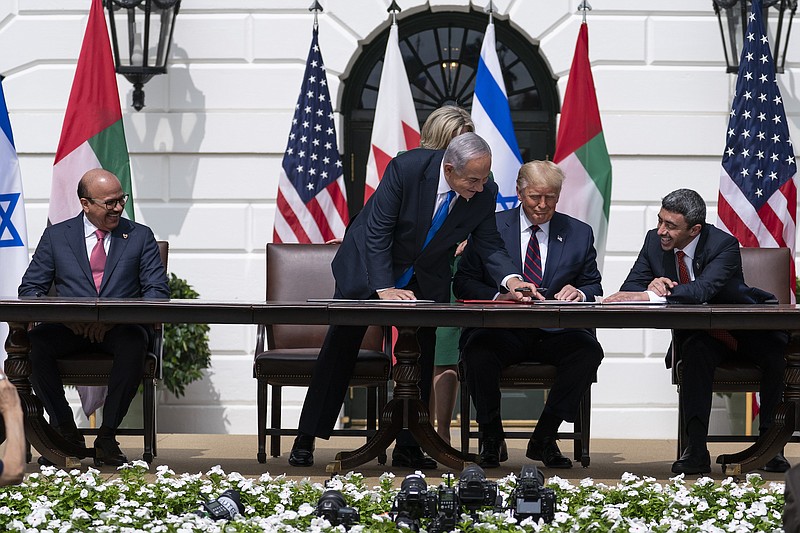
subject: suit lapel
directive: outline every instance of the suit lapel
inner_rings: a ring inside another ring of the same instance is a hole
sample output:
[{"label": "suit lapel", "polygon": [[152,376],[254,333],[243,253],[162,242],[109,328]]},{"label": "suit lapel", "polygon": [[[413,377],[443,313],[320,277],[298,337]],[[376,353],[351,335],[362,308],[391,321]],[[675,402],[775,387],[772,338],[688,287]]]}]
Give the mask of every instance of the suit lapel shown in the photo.
[{"label": "suit lapel", "polygon": [[103,280],[99,292],[102,293],[103,289],[107,286],[112,275],[113,271],[120,259],[123,255],[128,243],[129,234],[133,228],[132,224],[127,219],[121,218],[118,226],[111,232],[110,236],[111,240],[110,247],[105,266]]},{"label": "suit lapel", "polygon": [[[521,252],[521,233],[519,213],[520,207],[508,211],[509,215],[503,217],[503,223],[497,228],[504,243],[512,246],[508,251],[518,273],[523,271]],[[503,216],[498,213],[496,216]]]},{"label": "suit lapel", "polygon": [[[432,222],[433,212],[436,202],[441,158],[433,158],[431,163],[425,171],[419,191],[418,203],[419,209],[417,216],[417,230],[415,234],[417,255],[421,252],[423,246]],[[447,225],[450,218],[449,215],[445,220],[444,225]],[[442,227],[436,234],[442,234]],[[458,206],[458,201],[463,200],[459,198],[454,209]]]},{"label": "suit lapel", "polygon": [[560,263],[566,239],[568,238],[566,225],[557,212],[555,213],[550,223],[548,241],[547,256],[542,284],[543,287],[549,287]]},{"label": "suit lapel", "polygon": [[86,238],[84,234],[83,213],[69,221],[69,229],[67,233],[67,237],[68,245],[75,257],[77,263],[85,275],[92,288],[94,288],[94,283],[86,247]]}]

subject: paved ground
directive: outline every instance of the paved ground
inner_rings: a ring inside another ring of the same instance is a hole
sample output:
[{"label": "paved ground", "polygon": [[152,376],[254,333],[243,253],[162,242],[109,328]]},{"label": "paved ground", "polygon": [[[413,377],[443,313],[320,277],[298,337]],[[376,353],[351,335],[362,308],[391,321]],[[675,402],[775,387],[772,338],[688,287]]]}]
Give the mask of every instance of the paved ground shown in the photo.
[{"label": "paved ground", "polygon": [[[318,440],[314,466],[309,468],[296,468],[289,465],[287,460],[292,438],[283,438],[282,456],[275,458],[269,456],[266,464],[259,464],[256,459],[256,435],[161,434],[158,441],[158,455],[152,465],[167,465],[176,473],[191,473],[204,472],[218,464],[227,472],[238,472],[247,476],[258,476],[265,472],[275,475],[284,474],[294,478],[310,477],[315,481],[323,481],[329,477],[324,466],[332,460],[338,451],[356,448],[364,442],[359,438],[335,438],[328,441]],[[546,477],[555,475],[574,481],[589,477],[599,482],[614,483],[626,472],[652,477],[664,482],[671,478],[670,466],[675,459],[676,445],[675,440],[620,440],[592,439],[591,444],[591,465],[585,469],[578,464],[571,469],[559,470],[542,468],[541,463],[529,461],[525,456],[526,440],[509,440],[509,461],[502,464],[500,468],[487,470],[487,476],[494,479],[519,472],[522,465],[532,463],[541,468]],[[375,460],[355,470],[366,476],[368,485],[377,485],[377,479],[383,472],[392,471],[401,479],[412,471],[404,468],[392,469],[390,448],[388,465],[380,465]],[[141,458],[141,437],[120,437],[122,449],[130,459]],[[739,451],[745,445],[735,444],[711,444],[712,464],[718,454]],[[800,464],[800,444],[790,444],[786,450],[786,456],[792,464]],[[760,473],[766,480],[783,481],[783,474]],[[718,465],[713,465],[712,477],[718,480],[726,478]],[[28,466],[28,472],[38,471],[34,450],[34,461]],[[102,471],[111,474],[116,470],[112,467],[101,467]],[[561,449],[566,452],[571,443],[561,441]],[[91,465],[91,460],[83,459],[84,468]],[[433,472],[443,473],[447,470],[440,468]]]}]

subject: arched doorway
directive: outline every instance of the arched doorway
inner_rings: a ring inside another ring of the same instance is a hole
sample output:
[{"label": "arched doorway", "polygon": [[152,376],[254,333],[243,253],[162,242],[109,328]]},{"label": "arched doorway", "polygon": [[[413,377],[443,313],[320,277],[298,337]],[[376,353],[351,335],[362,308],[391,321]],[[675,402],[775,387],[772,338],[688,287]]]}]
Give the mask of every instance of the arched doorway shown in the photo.
[{"label": "arched doorway", "polygon": [[[446,104],[456,104],[471,110],[476,71],[485,29],[488,22],[487,14],[475,11],[464,13],[427,11],[404,19],[399,23],[399,40],[420,125],[436,107]],[[539,52],[538,46],[531,43],[505,21],[495,18],[498,57],[502,68],[517,139],[524,160],[552,158],[555,148],[556,130],[555,117],[559,110],[559,101],[555,79]],[[344,163],[350,213],[356,214],[363,204],[365,174],[380,77],[389,27],[365,47],[345,82],[342,110],[344,118]]]}]

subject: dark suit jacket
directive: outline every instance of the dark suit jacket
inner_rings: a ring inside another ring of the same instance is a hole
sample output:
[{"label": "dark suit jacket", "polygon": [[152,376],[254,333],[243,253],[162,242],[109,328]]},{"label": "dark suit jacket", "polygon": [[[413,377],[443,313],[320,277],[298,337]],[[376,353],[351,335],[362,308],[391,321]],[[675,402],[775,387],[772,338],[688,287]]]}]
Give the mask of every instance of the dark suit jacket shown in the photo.
[{"label": "dark suit jacket", "polygon": [[450,258],[454,245],[472,235],[475,249],[498,284],[509,274],[518,273],[504,247],[495,225],[494,214],[497,185],[488,182],[482,191],[468,201],[462,197],[457,198],[443,225],[423,251],[423,246],[433,215],[443,151],[415,149],[399,155],[390,162],[376,191],[348,227],[342,244],[333,261],[332,268],[336,283],[336,297],[368,299],[379,289],[394,287],[396,279],[413,263],[419,289],[418,298],[446,302],[450,301]]},{"label": "dark suit jacket", "polygon": [[[83,217],[82,213],[73,218],[46,228],[18,290],[19,296],[46,296],[54,282],[58,296],[77,297],[98,297],[91,271],[85,243]],[[153,298],[170,298],[166,274],[159,255],[158,246],[152,231],[146,226],[122,218],[116,229],[110,234],[111,242],[99,297],[130,298],[136,297]]]},{"label": "dark suit jacket", "polygon": [[[671,290],[671,295],[666,298],[669,303],[699,304],[706,303],[741,303],[748,304],[763,303],[776,300],[775,296],[761,289],[749,287],[744,283],[741,258],[738,240],[731,235],[709,224],[704,224],[700,234],[693,265],[695,279],[692,283],[678,285]],[[674,281],[679,279],[674,251],[663,251],[656,230],[652,229],[647,233],[644,244],[635,263],[620,290],[625,291],[645,291],[652,280],[659,277],[666,277]]]},{"label": "dark suit jacket", "polygon": [[[585,293],[587,301],[593,301],[596,296],[602,295],[601,275],[597,267],[592,228],[578,219],[556,212],[550,222],[547,257],[541,286],[548,288],[548,297],[551,298],[566,285],[570,284]],[[497,292],[496,282],[485,267],[470,242],[466,248],[454,279],[454,294],[458,299],[492,299]],[[498,230],[517,270],[522,271],[519,213],[520,207],[497,213],[496,222]]]},{"label": "dark suit jacket", "polygon": [[[758,303],[777,302],[776,297],[766,291],[748,286],[744,283],[740,250],[738,240],[726,232],[708,224],[704,224],[700,234],[693,265],[695,280],[687,284],[679,284],[671,290],[671,295],[667,297],[667,302],[688,304],[719,303],[753,304]],[[661,248],[657,230],[653,229],[647,233],[644,244],[635,263],[620,290],[625,291],[645,291],[652,280],[659,277],[666,277],[674,281],[679,279],[674,251],[665,251]],[[668,369],[672,366],[671,347],[664,360]],[[679,331],[674,331],[679,344],[686,333]]]}]

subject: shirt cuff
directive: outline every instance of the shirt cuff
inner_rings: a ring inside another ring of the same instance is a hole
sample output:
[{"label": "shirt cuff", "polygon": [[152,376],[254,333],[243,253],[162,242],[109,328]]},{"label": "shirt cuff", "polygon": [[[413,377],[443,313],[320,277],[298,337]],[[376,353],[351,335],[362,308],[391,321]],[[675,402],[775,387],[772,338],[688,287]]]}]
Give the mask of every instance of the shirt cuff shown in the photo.
[{"label": "shirt cuff", "polygon": [[656,295],[653,291],[644,291],[647,293],[649,301],[653,303],[666,303],[667,301],[666,297]]},{"label": "shirt cuff", "polygon": [[516,278],[521,281],[524,281],[524,279],[521,275],[517,274],[510,274],[503,278],[501,284],[507,291],[508,289],[507,282],[512,278]]}]

